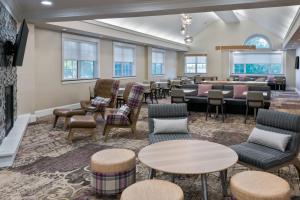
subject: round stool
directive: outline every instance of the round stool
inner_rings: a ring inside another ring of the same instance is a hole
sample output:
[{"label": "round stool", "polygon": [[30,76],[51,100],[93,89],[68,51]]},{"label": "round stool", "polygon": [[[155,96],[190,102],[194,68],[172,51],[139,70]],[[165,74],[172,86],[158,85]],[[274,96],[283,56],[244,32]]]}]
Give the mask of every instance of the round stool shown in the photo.
[{"label": "round stool", "polygon": [[177,185],[173,183],[166,181],[153,179],[151,180],[147,180],[136,183],[132,185],[124,190],[121,196],[121,200],[184,200],[184,195],[182,189]]},{"label": "round stool", "polygon": [[247,171],[236,174],[232,177],[230,181],[230,187],[233,198],[239,200],[254,200],[252,199],[259,200],[290,200],[290,186],[286,181],[279,177],[272,174],[266,172],[254,171]]},{"label": "round stool", "polygon": [[134,152],[130,150],[124,149],[106,149],[108,150],[103,150],[96,153],[92,155],[91,160],[91,169],[92,173],[91,186],[96,193],[102,195],[114,195],[119,194],[127,187],[135,182],[136,176],[136,157]]}]

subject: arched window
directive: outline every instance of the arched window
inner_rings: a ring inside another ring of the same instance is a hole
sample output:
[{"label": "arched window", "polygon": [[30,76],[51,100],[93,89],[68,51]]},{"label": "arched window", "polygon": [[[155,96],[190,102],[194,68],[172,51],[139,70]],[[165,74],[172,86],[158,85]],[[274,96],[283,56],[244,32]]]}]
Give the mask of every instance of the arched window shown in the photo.
[{"label": "arched window", "polygon": [[257,47],[255,48],[262,49],[270,49],[271,47],[271,45],[267,37],[266,37],[262,35],[254,35],[250,37],[245,41],[245,45],[254,45]]}]

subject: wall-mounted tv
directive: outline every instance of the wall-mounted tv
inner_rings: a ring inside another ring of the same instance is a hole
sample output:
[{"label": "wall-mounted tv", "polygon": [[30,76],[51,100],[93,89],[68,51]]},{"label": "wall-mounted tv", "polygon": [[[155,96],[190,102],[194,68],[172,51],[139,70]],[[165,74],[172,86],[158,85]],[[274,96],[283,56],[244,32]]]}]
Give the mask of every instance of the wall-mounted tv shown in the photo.
[{"label": "wall-mounted tv", "polygon": [[299,63],[300,65],[299,60],[299,56],[296,56],[295,67],[295,69],[299,69]]},{"label": "wall-mounted tv", "polygon": [[24,57],[27,40],[28,35],[29,31],[27,24],[25,20],[26,19],[24,19],[16,37],[16,40],[14,46],[14,50],[13,61],[12,65],[15,66],[22,66],[23,64],[23,59]]}]

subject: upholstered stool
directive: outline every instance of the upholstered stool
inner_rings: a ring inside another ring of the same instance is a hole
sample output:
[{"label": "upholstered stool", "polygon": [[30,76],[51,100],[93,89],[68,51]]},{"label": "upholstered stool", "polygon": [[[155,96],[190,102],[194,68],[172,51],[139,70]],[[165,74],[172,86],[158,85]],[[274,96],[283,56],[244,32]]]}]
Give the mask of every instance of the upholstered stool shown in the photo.
[{"label": "upholstered stool", "polygon": [[266,172],[254,171],[244,171],[233,176],[230,181],[230,187],[233,198],[239,200],[290,200],[290,186],[286,181],[279,177],[272,174]]},{"label": "upholstered stool", "polygon": [[114,195],[119,194],[127,187],[135,182],[136,176],[136,157],[134,152],[130,150],[124,149],[106,149],[108,150],[103,150],[96,153],[91,157],[91,168],[92,174],[91,185],[93,189],[97,194],[104,195]]},{"label": "upholstered stool", "polygon": [[[71,144],[73,137],[73,129],[76,128],[87,128],[92,129],[96,128],[97,125],[95,120],[93,116],[87,115],[81,116],[83,115],[76,115],[70,118],[69,127],[69,132],[68,139]],[[92,136],[93,136],[94,140],[96,140],[96,132],[94,132]]]},{"label": "upholstered stool", "polygon": [[87,113],[83,110],[76,110],[60,108],[61,109],[54,109],[53,113],[54,117],[53,127],[54,129],[56,125],[59,117],[64,117],[65,119],[64,128],[65,130],[68,126],[69,121],[70,117],[74,116],[75,115],[84,115]]},{"label": "upholstered stool", "polygon": [[181,188],[175,184],[167,181],[159,180],[151,179],[153,180],[147,180],[136,183],[132,185],[124,190],[121,196],[121,200],[183,200],[184,196],[183,192]]}]

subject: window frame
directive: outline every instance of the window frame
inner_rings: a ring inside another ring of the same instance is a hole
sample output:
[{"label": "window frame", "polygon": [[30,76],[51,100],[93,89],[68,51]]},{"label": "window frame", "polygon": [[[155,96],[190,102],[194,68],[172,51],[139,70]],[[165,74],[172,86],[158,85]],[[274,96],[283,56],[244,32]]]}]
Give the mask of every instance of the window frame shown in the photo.
[{"label": "window frame", "polygon": [[[131,44],[127,43],[115,42],[113,42],[113,49],[112,53],[113,61],[113,68],[112,70],[113,78],[119,79],[136,78],[136,45]],[[133,50],[133,60],[132,71],[132,75],[128,76],[116,76],[115,71],[115,62],[116,64],[115,55],[115,49],[118,45],[118,47],[127,48],[132,48]]]},{"label": "window frame", "polygon": [[[83,82],[87,82],[94,81],[100,78],[100,39],[90,37],[75,35],[74,34],[62,33],[61,38],[62,43],[61,46],[62,53],[61,64],[61,81],[62,83]],[[76,72],[77,74],[77,78],[71,79],[64,79],[64,70],[65,54],[64,49],[65,41],[70,41],[87,43],[91,43],[96,44],[96,62],[93,70],[97,70],[98,71],[94,72],[93,78],[80,78],[78,77],[80,68],[79,65],[79,61],[81,60],[75,60],[77,61],[77,68]]]},{"label": "window frame", "polygon": [[[238,75],[257,76],[264,76],[273,75],[277,76],[280,75],[284,75],[286,74],[285,63],[285,59],[284,52],[282,51],[263,51],[257,52],[232,52],[230,58],[230,74],[233,75],[238,76]],[[247,54],[281,54],[281,63],[234,63],[234,53]],[[253,74],[247,73],[247,64],[263,64],[270,65],[269,70],[268,68],[268,73],[262,74]],[[281,74],[278,74],[270,73],[272,64],[281,64]],[[235,73],[234,70],[235,64],[239,64],[244,65],[244,73]]]},{"label": "window frame", "polygon": [[248,41],[254,38],[258,38],[256,37],[264,39],[266,42],[267,40],[267,42],[269,46],[268,48],[262,48],[258,47],[255,45],[257,49],[264,50],[272,49],[272,45],[270,40],[269,39],[269,38],[264,35],[260,34],[255,34],[250,36],[245,40],[244,45],[247,45]]},{"label": "window frame", "polygon": [[[166,55],[166,51],[162,49],[152,48],[151,57],[151,72],[152,76],[163,76],[165,75],[165,71]],[[163,55],[163,63],[154,63],[157,64],[162,64],[162,73],[160,74],[153,74],[153,54],[154,52],[158,53],[162,53]]]},{"label": "window frame", "polygon": [[[184,73],[187,74],[191,74],[195,75],[200,74],[207,74],[208,72],[208,55],[206,54],[185,54],[184,59]],[[187,72],[187,64],[186,57],[196,57],[195,69],[195,73]],[[205,66],[205,70],[206,72],[205,73],[199,72],[198,72],[197,68],[197,64],[203,64],[207,65]],[[197,61],[197,57],[206,57],[206,63],[198,63]]]}]

